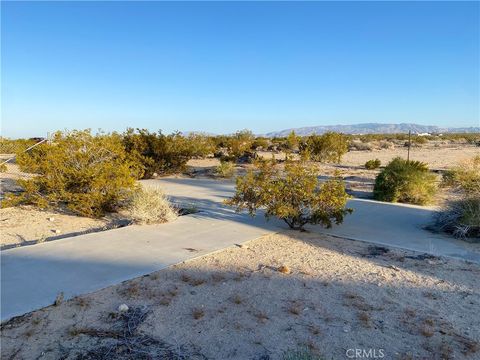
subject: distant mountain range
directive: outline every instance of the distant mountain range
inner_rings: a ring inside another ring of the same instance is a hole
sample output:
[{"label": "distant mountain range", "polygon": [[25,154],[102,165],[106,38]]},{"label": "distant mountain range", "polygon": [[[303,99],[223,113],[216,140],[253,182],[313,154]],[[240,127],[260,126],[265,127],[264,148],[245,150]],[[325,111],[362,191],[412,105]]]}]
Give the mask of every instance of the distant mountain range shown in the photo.
[{"label": "distant mountain range", "polygon": [[361,123],[363,124],[345,125],[339,125],[317,126],[294,128],[276,131],[265,134],[268,137],[286,137],[293,129],[297,135],[304,136],[314,134],[321,134],[330,131],[339,132],[349,134],[377,134],[400,133],[408,133],[409,130],[413,133],[469,133],[480,132],[480,127],[475,127],[453,128],[454,127],[444,128],[440,127],[407,123],[393,124],[367,123]]}]

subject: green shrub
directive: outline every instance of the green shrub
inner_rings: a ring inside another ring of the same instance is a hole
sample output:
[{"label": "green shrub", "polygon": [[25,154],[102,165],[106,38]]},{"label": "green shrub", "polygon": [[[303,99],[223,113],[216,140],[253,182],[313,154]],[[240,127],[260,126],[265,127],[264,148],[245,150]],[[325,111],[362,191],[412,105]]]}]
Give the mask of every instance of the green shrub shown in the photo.
[{"label": "green shrub", "polygon": [[311,160],[322,162],[340,162],[341,158],[348,150],[348,144],[347,137],[343,134],[332,132],[328,132],[322,135],[311,135],[304,139],[303,140],[301,146],[301,153],[303,153],[303,157],[307,157],[306,154]]},{"label": "green shrub", "polygon": [[416,161],[408,161],[398,157],[390,162],[376,177],[374,188],[374,197],[376,200],[392,202],[399,202],[422,205],[429,203],[432,199],[436,192],[436,176],[430,173],[426,164]]},{"label": "green shrub", "polygon": [[156,187],[140,187],[133,192],[131,197],[129,200],[127,208],[132,219],[135,223],[142,224],[148,224],[163,223],[173,221],[178,216],[175,210],[171,205],[161,189]]},{"label": "green shrub", "polygon": [[225,178],[230,178],[234,176],[235,172],[235,164],[232,162],[228,161],[224,161],[222,160],[215,170],[215,174],[220,177]]},{"label": "green shrub", "polygon": [[190,147],[192,155],[192,157],[197,158],[204,158],[214,153],[215,149],[215,144],[212,137],[203,134],[193,133],[186,136],[186,140]]},{"label": "green shrub", "polygon": [[368,160],[365,164],[365,168],[371,170],[379,168],[381,165],[381,161],[378,159],[370,160]]},{"label": "green shrub", "polygon": [[292,152],[295,151],[299,150],[299,147],[301,139],[300,136],[296,135],[295,131],[292,130],[288,136],[285,140],[284,146],[284,150]]},{"label": "green shrub", "polygon": [[44,143],[26,153],[18,154],[17,161],[21,168],[37,174],[30,179],[17,180],[25,191],[18,195],[9,194],[4,202],[4,206],[22,203],[32,204],[42,208],[65,206],[76,214],[92,217],[99,217],[114,209],[128,197],[135,185],[134,165],[127,159],[120,136],[101,134],[94,136],[87,130],[83,131],[61,132],[56,133],[51,143]]},{"label": "green shrub", "polygon": [[213,149],[204,138],[194,135],[189,138],[177,133],[166,135],[160,131],[157,133],[152,133],[145,129],[139,129],[135,130],[130,128],[123,134],[123,143],[130,159],[137,164],[143,171],[138,173],[144,178],[151,178],[155,173],[164,175],[177,172],[184,171],[187,163],[191,159],[196,156],[203,156]]},{"label": "green shrub", "polygon": [[238,131],[233,135],[227,138],[226,144],[226,148],[228,156],[233,159],[236,160],[250,151],[252,147],[254,141],[254,137],[252,132],[248,130],[241,130],[243,131]]},{"label": "green shrub", "polygon": [[257,151],[260,150],[267,150],[270,144],[270,143],[269,139],[262,137],[258,137],[254,139],[251,146],[251,150]]},{"label": "green shrub", "polygon": [[257,161],[255,169],[249,170],[245,176],[237,178],[235,195],[225,203],[236,207],[237,211],[245,209],[253,216],[259,208],[264,208],[266,218],[274,216],[283,220],[293,229],[303,229],[305,224],[321,224],[326,227],[331,227],[333,222],[340,224],[343,220],[344,216],[352,210],[345,208],[348,197],[343,181],[336,179],[329,180],[320,185],[316,167],[299,162],[287,161],[285,165],[285,174],[283,175],[276,169],[274,160],[270,161]]}]

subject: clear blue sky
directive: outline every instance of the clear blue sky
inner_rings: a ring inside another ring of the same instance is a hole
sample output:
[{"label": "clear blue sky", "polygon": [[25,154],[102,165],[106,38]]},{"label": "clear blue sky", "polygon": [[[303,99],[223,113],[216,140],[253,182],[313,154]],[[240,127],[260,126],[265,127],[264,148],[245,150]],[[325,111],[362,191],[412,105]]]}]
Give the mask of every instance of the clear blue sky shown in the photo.
[{"label": "clear blue sky", "polygon": [[479,26],[480,8],[478,2],[336,2],[242,2],[169,2],[2,2],[2,66],[2,134],[11,137],[42,135],[52,130],[79,128],[122,130],[128,126],[156,129],[224,133],[248,127],[258,133],[300,126],[370,122],[411,122],[444,126],[479,126]]}]

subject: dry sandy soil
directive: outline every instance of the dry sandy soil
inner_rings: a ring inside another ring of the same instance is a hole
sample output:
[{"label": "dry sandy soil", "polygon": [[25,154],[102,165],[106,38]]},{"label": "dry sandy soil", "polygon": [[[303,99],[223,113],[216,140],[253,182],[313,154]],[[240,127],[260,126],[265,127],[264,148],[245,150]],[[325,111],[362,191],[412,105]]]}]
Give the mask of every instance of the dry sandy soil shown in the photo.
[{"label": "dry sandy soil", "polygon": [[[412,147],[410,153],[410,159],[420,161],[427,163],[430,168],[434,170],[442,169],[444,170],[452,167],[458,164],[461,160],[471,158],[480,154],[480,147],[466,144],[450,144],[440,146],[424,145],[420,147]],[[349,151],[342,159],[341,165],[352,166],[364,166],[366,161],[377,158],[380,159],[383,165],[387,164],[389,161],[398,156],[405,158],[407,157],[407,147],[396,147],[393,149],[386,149],[367,151]]]},{"label": "dry sandy soil", "polygon": [[53,211],[44,211],[36,209],[32,207],[24,206],[26,207],[17,207],[0,209],[0,245],[2,249],[19,246],[35,244],[40,242],[78,235],[89,232],[107,229],[112,226],[113,219],[94,219],[72,215],[64,214]]},{"label": "dry sandy soil", "polygon": [[[2,359],[222,359],[282,359],[288,350],[305,348],[328,359],[347,359],[347,349],[375,349],[377,356],[382,350],[385,359],[479,359],[480,317],[479,266],[463,262],[423,256],[415,253],[376,247],[363,243],[311,233],[289,232],[256,239],[243,246],[231,248],[183,263],[170,268],[31,313],[2,325]],[[130,309],[124,313],[118,313],[119,304],[127,304]]]}]

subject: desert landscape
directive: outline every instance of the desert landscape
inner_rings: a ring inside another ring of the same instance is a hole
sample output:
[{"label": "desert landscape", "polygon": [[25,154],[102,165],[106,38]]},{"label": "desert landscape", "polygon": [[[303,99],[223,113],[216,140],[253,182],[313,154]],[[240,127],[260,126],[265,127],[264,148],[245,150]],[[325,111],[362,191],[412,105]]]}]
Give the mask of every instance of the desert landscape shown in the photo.
[{"label": "desert landscape", "polygon": [[479,53],[480,2],[253,1],[0,1],[1,25],[0,240],[0,360],[480,360],[480,118]]},{"label": "desert landscape", "polygon": [[[1,245],[3,249],[32,244],[85,233],[105,230],[128,224],[128,216],[124,214],[108,216],[102,219],[93,219],[76,216],[70,213],[63,213],[50,210],[44,212],[28,206],[22,207],[0,209],[0,213],[2,220],[2,230]],[[407,148],[402,144],[396,145],[392,144],[389,148],[375,148],[375,144],[367,144],[373,149],[369,150],[352,150],[346,153],[339,164],[317,163],[320,175],[327,178],[338,172],[345,182],[347,190],[352,196],[369,199],[373,198],[373,189],[375,178],[379,174],[379,169],[369,170],[364,166],[367,161],[373,159],[378,159],[384,164],[399,156],[406,157]],[[479,147],[468,143],[448,142],[437,142],[433,141],[421,146],[412,147],[411,152],[411,159],[426,163],[433,170],[439,172],[445,171],[454,165],[480,154]],[[221,163],[219,158],[209,157],[201,159],[192,159],[187,162],[187,168],[185,172],[176,176],[203,178],[217,178],[216,169]],[[17,165],[13,163],[7,163],[7,170],[0,173],[1,189],[2,194],[18,191],[18,185],[15,180],[21,178],[30,178],[31,174],[22,173]],[[452,195],[449,189],[444,189],[436,195],[436,199],[432,206],[439,206]],[[269,160],[272,156],[280,160],[285,158],[285,152],[259,151],[258,156]],[[232,182],[235,176],[242,175],[252,166],[248,164],[237,164],[235,174],[231,176]]]}]

